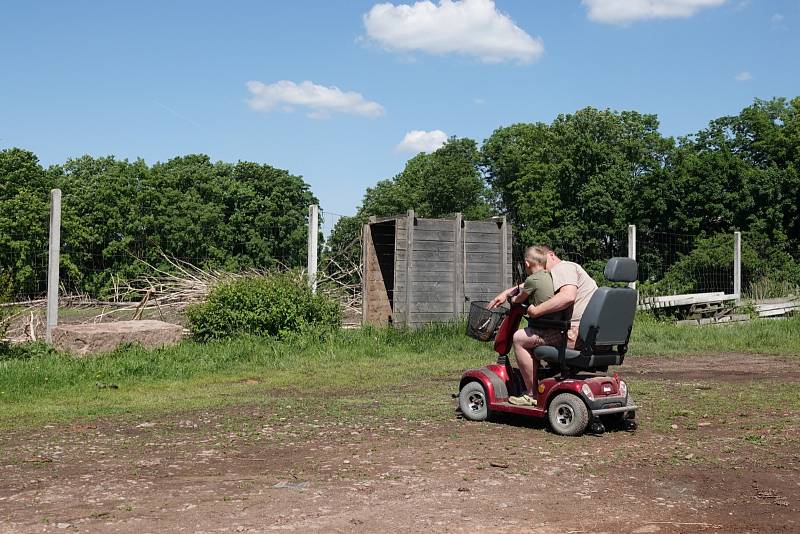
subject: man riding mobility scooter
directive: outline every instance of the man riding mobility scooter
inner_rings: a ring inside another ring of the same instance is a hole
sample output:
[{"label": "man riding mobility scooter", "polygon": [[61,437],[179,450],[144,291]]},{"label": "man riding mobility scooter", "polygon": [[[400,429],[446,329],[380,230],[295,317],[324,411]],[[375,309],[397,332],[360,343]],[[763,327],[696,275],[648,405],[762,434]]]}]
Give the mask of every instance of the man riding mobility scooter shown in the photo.
[{"label": "man riding mobility scooter", "polygon": [[[458,396],[460,410],[466,419],[480,421],[487,419],[492,412],[508,412],[541,418],[548,417],[550,425],[558,435],[579,436],[589,427],[590,432],[603,433],[606,424],[614,423],[628,430],[636,429],[635,406],[624,382],[616,373],[608,375],[608,366],[622,365],[627,349],[637,304],[637,290],[627,287],[601,287],[594,292],[580,322],[578,351],[566,348],[569,321],[537,319],[530,323],[535,328],[561,330],[562,341],[559,346],[538,346],[533,353],[543,364],[538,367],[537,406],[521,406],[508,403],[509,396],[518,395],[525,390],[520,371],[510,365],[508,355],[511,349],[513,336],[526,312],[526,306],[509,304],[509,308],[488,309],[487,303],[472,302],[466,334],[483,341],[495,340],[494,347],[499,356],[496,363],[465,372],[461,378]],[[631,258],[612,258],[605,267],[604,274],[607,280],[614,282],[634,282],[637,278],[637,263]]]}]

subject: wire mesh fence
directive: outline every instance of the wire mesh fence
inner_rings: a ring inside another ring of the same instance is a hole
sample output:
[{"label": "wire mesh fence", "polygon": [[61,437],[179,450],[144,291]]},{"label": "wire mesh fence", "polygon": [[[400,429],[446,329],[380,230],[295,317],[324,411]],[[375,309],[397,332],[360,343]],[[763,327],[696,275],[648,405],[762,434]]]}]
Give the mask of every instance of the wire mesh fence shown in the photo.
[{"label": "wire mesh fence", "polygon": [[[641,298],[703,293],[734,294],[734,237],[733,233],[705,236],[660,232],[637,227],[632,247],[630,229],[626,227],[612,232],[597,232],[584,235],[581,241],[574,241],[548,244],[560,258],[581,264],[598,283],[604,283],[603,270],[608,259],[618,256],[628,256],[634,249],[639,269],[637,288]],[[524,251],[529,244],[515,239],[513,252],[515,282],[524,281]],[[745,271],[749,277],[747,281],[759,279],[759,272]]]},{"label": "wire mesh fence", "polygon": [[[7,239],[0,240],[0,293],[6,301],[22,302],[42,300],[46,295],[47,289],[47,275],[48,257],[46,243],[41,247],[22,242],[21,236],[2,236]],[[21,242],[23,246],[16,246]]]},{"label": "wire mesh fence", "polygon": [[800,264],[784,251],[774,249],[771,254],[766,254],[762,251],[766,243],[768,247],[772,244],[764,241],[764,237],[750,232],[742,232],[742,292],[744,297],[758,301],[791,298],[800,302]]},{"label": "wire mesh fence", "polygon": [[641,296],[664,296],[680,294],[707,293],[718,292],[726,294],[734,294],[734,237],[732,233],[714,236],[710,238],[694,235],[646,231],[638,231],[637,240],[637,259],[640,270],[639,278],[641,282],[638,286]]},{"label": "wire mesh fence", "polygon": [[48,258],[46,237],[36,236],[36,232],[20,231],[11,234],[0,235],[0,339],[4,336],[31,339],[39,339],[44,332],[46,303]]},{"label": "wire mesh fence", "polygon": [[[135,319],[157,319],[185,326],[187,306],[204,298],[213,286],[234,276],[305,266],[307,223],[274,230],[267,236],[243,235],[236,238],[215,239],[214,234],[219,232],[219,225],[188,225],[171,233],[156,235],[102,233],[94,228],[81,227],[68,220],[61,228],[59,283],[59,323],[66,324]],[[44,223],[14,234],[4,233],[0,239],[0,335],[15,341],[43,339],[45,333],[48,260],[48,227],[44,213]]]},{"label": "wire mesh fence", "polygon": [[320,223],[320,229],[323,236],[317,277],[319,290],[327,294],[342,304],[344,315],[344,325],[348,327],[360,325],[362,316],[362,277],[363,271],[361,250],[362,246],[361,221],[356,217],[330,212],[323,212]]}]

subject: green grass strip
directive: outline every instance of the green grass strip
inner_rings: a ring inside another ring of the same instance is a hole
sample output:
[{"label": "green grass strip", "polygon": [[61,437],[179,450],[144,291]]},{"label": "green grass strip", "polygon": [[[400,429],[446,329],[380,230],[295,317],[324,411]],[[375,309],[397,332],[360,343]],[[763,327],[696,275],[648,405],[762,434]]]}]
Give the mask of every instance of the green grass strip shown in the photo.
[{"label": "green grass strip", "polygon": [[[162,413],[232,404],[267,403],[286,398],[321,399],[318,404],[334,415],[345,415],[376,400],[374,413],[406,417],[428,417],[445,405],[447,392],[455,391],[461,371],[494,361],[492,345],[475,341],[463,335],[463,325],[440,325],[417,331],[386,328],[298,334],[282,340],[251,337],[208,343],[186,341],[176,346],[157,350],[126,347],[102,356],[77,358],[54,353],[39,344],[0,353],[0,428],[14,428],[54,422],[122,414]],[[681,327],[644,317],[638,318],[631,343],[632,355],[675,356],[694,353],[727,351],[800,355],[800,318],[781,321],[757,321],[729,326]]]},{"label": "green grass strip", "polygon": [[677,325],[670,321],[659,321],[646,314],[640,313],[635,323],[630,344],[631,353],[635,355],[674,356],[689,354],[716,352],[734,352],[800,356],[800,315],[786,320],[775,319],[756,319],[749,322],[699,326]]}]

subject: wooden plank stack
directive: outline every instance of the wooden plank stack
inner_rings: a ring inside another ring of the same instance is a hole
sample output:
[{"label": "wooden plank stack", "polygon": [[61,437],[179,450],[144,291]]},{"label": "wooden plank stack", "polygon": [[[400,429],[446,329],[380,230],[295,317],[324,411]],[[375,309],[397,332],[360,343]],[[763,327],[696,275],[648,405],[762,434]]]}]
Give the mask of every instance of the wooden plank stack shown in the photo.
[{"label": "wooden plank stack", "polygon": [[795,313],[800,313],[800,297],[785,297],[787,298],[770,299],[766,299],[756,302],[755,307],[759,317],[778,317],[788,315]]}]

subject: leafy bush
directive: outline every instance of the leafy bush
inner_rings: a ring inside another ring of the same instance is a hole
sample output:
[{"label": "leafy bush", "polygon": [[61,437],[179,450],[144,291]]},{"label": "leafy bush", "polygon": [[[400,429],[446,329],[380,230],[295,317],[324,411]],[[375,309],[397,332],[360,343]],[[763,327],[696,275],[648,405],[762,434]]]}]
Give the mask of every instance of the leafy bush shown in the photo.
[{"label": "leafy bush", "polygon": [[201,340],[228,338],[238,334],[285,337],[293,332],[303,331],[312,327],[326,329],[340,327],[342,316],[339,304],[325,295],[312,293],[304,279],[295,272],[288,272],[259,276],[245,277],[220,285],[213,289],[204,303],[190,307],[187,311],[190,328],[195,336]]}]

